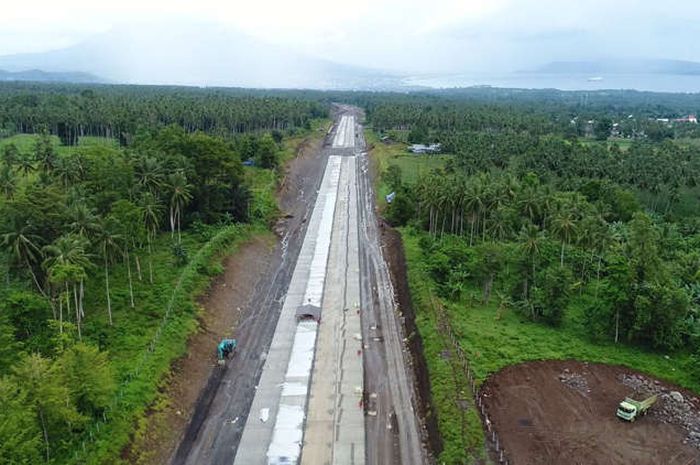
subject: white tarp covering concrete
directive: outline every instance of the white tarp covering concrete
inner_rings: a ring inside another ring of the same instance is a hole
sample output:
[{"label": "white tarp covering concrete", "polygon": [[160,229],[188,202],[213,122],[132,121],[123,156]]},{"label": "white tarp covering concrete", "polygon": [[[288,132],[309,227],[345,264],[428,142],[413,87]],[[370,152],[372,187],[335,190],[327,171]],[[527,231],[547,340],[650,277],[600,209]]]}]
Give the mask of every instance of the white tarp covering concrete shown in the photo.
[{"label": "white tarp covering concrete", "polygon": [[[292,347],[280,398],[280,407],[276,417],[272,438],[267,452],[268,464],[297,464],[300,455],[308,393],[314,357],[318,326],[318,322],[304,320],[297,323]],[[309,268],[309,274],[303,300],[304,304],[321,307],[327,268],[329,251],[341,169],[341,156],[330,156],[328,162],[326,173],[329,182],[324,182],[317,199],[317,205],[322,204],[321,215],[313,254]]]},{"label": "white tarp covering concrete", "polygon": [[322,217],[319,226],[316,245],[309,272],[309,277],[304,297],[304,303],[320,307],[323,294],[323,289],[325,280],[329,249],[335,209],[340,171],[341,168],[340,157],[329,157],[327,170],[330,170],[330,177],[331,181],[328,189],[325,189],[318,194],[326,197],[323,207]]},{"label": "white tarp covering concrete", "polygon": [[294,396],[307,395],[308,391],[308,385],[303,383],[295,382],[285,382],[282,386],[282,397],[289,396]]},{"label": "white tarp covering concrete", "polygon": [[310,375],[314,354],[318,323],[311,321],[303,321],[298,324],[285,378],[287,381],[291,378],[307,377]]},{"label": "white tarp covering concrete", "polygon": [[303,430],[304,410],[301,406],[281,404],[280,405],[272,440],[267,453],[268,461],[269,465],[290,464],[296,464],[300,455]]}]

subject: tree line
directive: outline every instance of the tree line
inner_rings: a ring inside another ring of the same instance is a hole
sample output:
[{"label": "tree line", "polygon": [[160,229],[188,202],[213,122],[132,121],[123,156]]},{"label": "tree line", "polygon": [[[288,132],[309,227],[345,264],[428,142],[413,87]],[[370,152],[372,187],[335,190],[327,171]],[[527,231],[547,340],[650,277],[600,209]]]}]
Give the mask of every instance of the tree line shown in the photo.
[{"label": "tree line", "polygon": [[231,89],[207,89],[155,86],[130,86],[10,83],[1,83],[0,88],[0,126],[6,136],[15,133],[38,133],[45,130],[59,137],[64,145],[77,145],[79,137],[92,136],[118,139],[122,145],[128,145],[142,128],[151,130],[174,124],[189,132],[201,131],[227,138],[234,134],[277,130],[284,131],[307,127],[311,119],[327,116],[327,104],[316,99],[305,98],[303,93],[269,93]]}]

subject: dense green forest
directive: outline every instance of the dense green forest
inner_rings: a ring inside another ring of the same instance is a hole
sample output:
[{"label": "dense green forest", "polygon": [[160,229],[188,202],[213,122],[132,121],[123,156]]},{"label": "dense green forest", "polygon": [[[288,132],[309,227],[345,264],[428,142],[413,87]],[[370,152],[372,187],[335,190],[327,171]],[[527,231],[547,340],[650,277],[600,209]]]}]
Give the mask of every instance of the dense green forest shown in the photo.
[{"label": "dense green forest", "polygon": [[[505,365],[531,359],[570,358],[625,364],[700,392],[700,148],[696,124],[672,120],[697,111],[698,96],[646,96],[632,92],[629,100],[594,95],[586,102],[572,94],[544,93],[542,99],[526,96],[477,101],[456,91],[439,96],[402,97],[374,103],[369,115],[375,133],[369,133],[381,171],[380,193],[396,192],[391,204],[380,198],[386,218],[401,230],[406,249],[411,289],[429,368],[439,424],[445,447],[441,457],[447,463],[464,463],[483,454],[481,424],[474,412],[460,417],[457,396],[467,388],[458,382],[444,354],[436,308],[448,315],[480,381]],[[447,155],[408,156],[403,142],[440,142]],[[622,125],[638,127],[635,131],[614,131]],[[580,120],[590,121],[590,131],[581,130]]]},{"label": "dense green forest", "polygon": [[218,258],[253,234],[264,233],[277,211],[273,196],[278,165],[287,155],[289,137],[306,133],[328,110],[323,102],[281,95],[269,96],[236,91],[104,86],[87,87],[22,84],[0,84],[0,123],[6,136],[0,139],[0,415],[0,464],[72,463],[116,463],[137,421],[157,393],[158,384],[174,359],[183,353],[188,335],[196,328],[197,309],[193,298],[219,269]]}]

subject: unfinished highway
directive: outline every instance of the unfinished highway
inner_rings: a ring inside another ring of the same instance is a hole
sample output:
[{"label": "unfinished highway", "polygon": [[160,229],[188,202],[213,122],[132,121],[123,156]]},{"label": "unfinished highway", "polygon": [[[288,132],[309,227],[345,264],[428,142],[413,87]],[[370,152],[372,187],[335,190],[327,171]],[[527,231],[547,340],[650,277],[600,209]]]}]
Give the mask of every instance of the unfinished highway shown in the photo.
[{"label": "unfinished highway", "polygon": [[[313,204],[309,203],[309,216],[296,260],[293,265],[286,290],[276,301],[280,305],[275,323],[258,323],[270,328],[269,350],[263,339],[252,341],[255,346],[233,358],[198,431],[191,433],[190,444],[181,447],[171,464],[261,465],[276,464],[330,464],[421,464],[426,462],[419,420],[416,415],[414,386],[400,318],[397,314],[388,269],[382,256],[363,138],[353,108],[344,108],[335,128],[331,146],[325,150],[325,168]],[[240,372],[235,359],[239,356],[251,358],[250,364],[258,373]],[[243,351],[247,331],[255,331],[256,324],[238,329],[239,347]],[[245,392],[233,391],[241,382],[240,377],[256,384]]]}]

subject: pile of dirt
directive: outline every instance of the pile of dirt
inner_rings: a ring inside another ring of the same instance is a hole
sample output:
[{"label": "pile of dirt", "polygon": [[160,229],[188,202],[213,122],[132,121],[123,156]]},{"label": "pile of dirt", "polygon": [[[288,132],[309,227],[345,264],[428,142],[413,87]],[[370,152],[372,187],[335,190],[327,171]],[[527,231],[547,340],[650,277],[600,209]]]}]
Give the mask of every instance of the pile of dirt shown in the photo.
[{"label": "pile of dirt", "polygon": [[567,367],[559,376],[559,380],[571,388],[576,390],[584,394],[590,393],[590,391],[586,378],[582,375],[578,373],[572,373]]},{"label": "pile of dirt", "polygon": [[623,384],[642,396],[657,394],[658,398],[656,405],[651,409],[649,415],[664,423],[679,425],[687,431],[687,436],[684,442],[693,445],[700,450],[700,401],[696,396],[684,395],[679,391],[666,387],[657,380],[652,380],[641,374],[622,374],[619,379]]},{"label": "pile of dirt", "polygon": [[[700,450],[694,446],[697,430],[688,427],[700,412],[699,405],[693,393],[634,372],[624,367],[571,361],[538,361],[507,367],[491,376],[483,385],[481,393],[486,412],[510,465],[539,464],[634,465],[700,465]],[[659,404],[652,407],[650,414],[632,423],[621,420],[615,414],[619,402],[627,396],[645,390],[660,393]],[[672,400],[682,395],[682,402]]]}]

